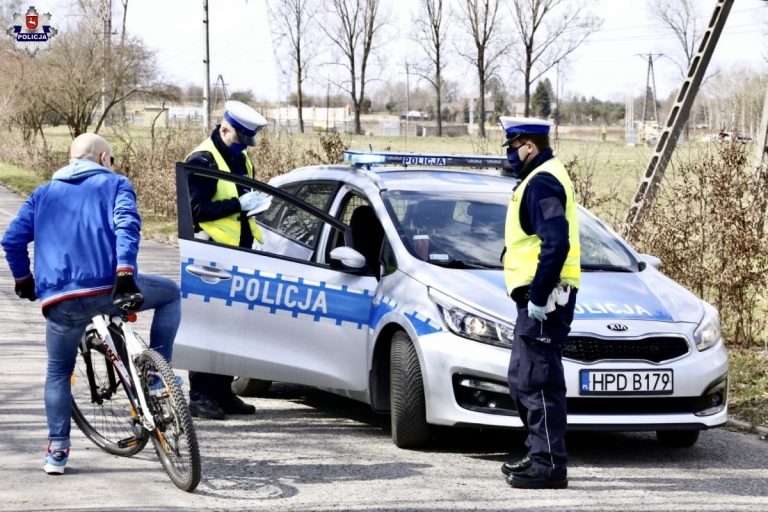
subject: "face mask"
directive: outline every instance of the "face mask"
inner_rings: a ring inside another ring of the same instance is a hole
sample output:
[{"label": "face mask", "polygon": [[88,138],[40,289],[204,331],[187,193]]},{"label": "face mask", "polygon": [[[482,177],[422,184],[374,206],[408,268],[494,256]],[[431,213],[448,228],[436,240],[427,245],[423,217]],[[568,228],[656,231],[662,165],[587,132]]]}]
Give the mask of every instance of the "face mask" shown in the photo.
[{"label": "face mask", "polygon": [[519,151],[520,147],[517,148],[507,147],[507,157],[509,162],[510,162],[512,174],[517,177],[521,176],[524,164],[524,161],[520,159]]},{"label": "face mask", "polygon": [[236,143],[234,143],[229,146],[230,154],[235,155],[242,153],[248,146],[244,144]]}]

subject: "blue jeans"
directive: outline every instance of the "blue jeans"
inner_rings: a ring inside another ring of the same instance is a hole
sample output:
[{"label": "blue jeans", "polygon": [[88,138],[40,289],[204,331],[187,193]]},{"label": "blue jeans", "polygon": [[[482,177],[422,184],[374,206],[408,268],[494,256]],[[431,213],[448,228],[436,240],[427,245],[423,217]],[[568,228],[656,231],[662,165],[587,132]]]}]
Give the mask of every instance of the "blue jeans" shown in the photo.
[{"label": "blue jeans", "polygon": [[[98,314],[119,314],[119,310],[113,306],[110,293],[100,295],[69,299],[51,305],[47,310],[46,341],[48,360],[44,394],[51,450],[70,448],[71,412],[72,398],[70,378],[75,366],[79,343],[92,317]],[[150,346],[170,361],[175,337],[181,317],[180,294],[178,285],[169,279],[153,275],[139,274],[135,280],[144,297],[144,302],[139,311],[155,309],[150,332]]]}]

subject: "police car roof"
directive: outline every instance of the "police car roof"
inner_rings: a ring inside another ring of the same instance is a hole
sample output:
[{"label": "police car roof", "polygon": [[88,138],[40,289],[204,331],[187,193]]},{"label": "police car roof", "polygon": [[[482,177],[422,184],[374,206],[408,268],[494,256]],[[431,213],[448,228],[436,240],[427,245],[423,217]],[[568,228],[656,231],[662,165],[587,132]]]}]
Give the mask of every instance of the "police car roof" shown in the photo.
[{"label": "police car roof", "polygon": [[343,157],[353,165],[311,166],[294,170],[283,178],[279,177],[272,180],[276,186],[298,181],[329,179],[352,183],[365,188],[372,185],[378,189],[411,190],[465,190],[470,187],[473,191],[490,191],[511,192],[515,181],[502,173],[509,166],[504,156],[472,155],[448,155],[384,152],[367,152],[346,150]]},{"label": "police car roof", "polygon": [[364,190],[370,190],[449,191],[502,192],[511,193],[516,181],[510,177],[502,175],[501,170],[465,169],[456,169],[424,166],[412,167],[386,167],[356,168],[343,165],[323,165],[299,168],[273,179],[269,182],[276,186],[302,181],[315,181],[328,180],[341,181],[355,185]]}]

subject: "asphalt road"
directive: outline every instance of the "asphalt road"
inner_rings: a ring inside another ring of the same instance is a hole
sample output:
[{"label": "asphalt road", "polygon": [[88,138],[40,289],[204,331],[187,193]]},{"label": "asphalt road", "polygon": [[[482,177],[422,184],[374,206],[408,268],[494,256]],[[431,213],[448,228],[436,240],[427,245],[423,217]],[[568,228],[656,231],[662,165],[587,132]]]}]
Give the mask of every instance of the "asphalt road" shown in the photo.
[{"label": "asphalt road", "polygon": [[[398,450],[390,441],[387,417],[374,414],[365,405],[301,386],[278,384],[268,399],[246,399],[257,407],[257,415],[233,417],[225,422],[196,420],[203,461],[203,479],[195,494],[178,491],[164,473],[151,447],[131,459],[119,458],[100,451],[73,426],[73,447],[66,476],[48,476],[40,469],[47,433],[42,395],[45,369],[44,324],[38,305],[16,298],[6,262],[3,256],[0,271],[0,510],[46,511],[73,510],[285,510],[308,511],[345,510],[443,510],[674,511],[768,511],[768,443],[755,436],[721,429],[702,433],[699,443],[690,449],[668,449],[657,444],[652,434],[573,433],[568,436],[570,488],[558,491],[521,491],[506,486],[498,467],[510,455],[517,458],[523,455],[523,437],[513,432],[439,429],[433,446],[427,451]],[[148,241],[142,244],[140,269],[177,278],[177,249]],[[0,231],[4,232],[22,200],[0,188]],[[145,332],[150,314],[140,320],[139,332]]]}]

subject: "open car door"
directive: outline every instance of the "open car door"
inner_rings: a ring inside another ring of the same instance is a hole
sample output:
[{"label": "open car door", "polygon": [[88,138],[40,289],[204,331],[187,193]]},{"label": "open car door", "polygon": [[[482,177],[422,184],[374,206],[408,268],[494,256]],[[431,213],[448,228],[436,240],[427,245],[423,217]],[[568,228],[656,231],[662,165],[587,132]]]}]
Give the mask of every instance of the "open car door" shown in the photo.
[{"label": "open car door", "polygon": [[[325,263],[325,245],[343,234],[343,240],[351,240],[350,228],[318,208],[268,184],[209,169],[177,163],[178,228],[182,306],[181,326],[175,341],[173,363],[176,368],[268,380],[291,382],[332,389],[363,390],[367,387],[366,356],[368,322],[378,280],[355,269],[364,265],[364,258],[349,247],[337,247],[331,252],[338,256]],[[188,182],[192,175],[230,181],[242,187],[263,192],[273,197],[269,208],[253,217],[261,232],[263,243],[255,243],[253,248],[242,248],[216,242],[195,232]]]}]

